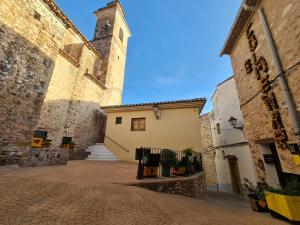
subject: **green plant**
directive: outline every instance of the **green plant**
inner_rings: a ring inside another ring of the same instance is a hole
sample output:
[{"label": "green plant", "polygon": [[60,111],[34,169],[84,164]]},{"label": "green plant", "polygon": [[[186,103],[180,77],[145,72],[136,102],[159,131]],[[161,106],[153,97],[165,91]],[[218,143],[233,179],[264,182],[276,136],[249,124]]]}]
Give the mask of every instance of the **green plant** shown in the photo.
[{"label": "green plant", "polygon": [[248,195],[252,195],[257,196],[255,197],[259,200],[260,199],[265,199],[265,195],[264,190],[266,188],[266,184],[260,184],[256,186],[252,185],[254,184],[252,183],[246,178],[244,178],[243,188],[245,192],[247,192]]},{"label": "green plant", "polygon": [[178,169],[180,166],[180,161],[176,158],[174,162],[173,168],[174,167],[176,169]]},{"label": "green plant", "polygon": [[173,151],[169,149],[163,149],[161,155],[161,160],[160,160],[163,167],[168,168],[169,168],[175,165],[177,159],[176,157],[176,153]]},{"label": "green plant", "polygon": [[186,157],[189,157],[193,155],[193,149],[191,148],[187,148],[183,150],[183,154],[184,153]]},{"label": "green plant", "polygon": [[269,187],[265,189],[266,191],[283,195],[296,196],[300,196],[300,185],[299,181],[294,181],[290,182],[284,187],[280,189],[276,189],[276,188]]}]

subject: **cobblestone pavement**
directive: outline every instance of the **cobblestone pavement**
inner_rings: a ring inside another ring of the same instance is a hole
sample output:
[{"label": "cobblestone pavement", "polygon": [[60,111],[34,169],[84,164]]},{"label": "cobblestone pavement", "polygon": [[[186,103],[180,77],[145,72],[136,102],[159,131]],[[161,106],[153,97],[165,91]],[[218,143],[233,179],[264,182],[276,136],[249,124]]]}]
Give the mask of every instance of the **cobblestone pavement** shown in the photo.
[{"label": "cobblestone pavement", "polygon": [[283,225],[287,223],[272,218],[267,214],[254,213],[248,206],[248,202],[240,198],[225,194],[211,192],[207,198],[203,200],[187,198],[182,196],[164,194],[124,185],[135,181],[136,165],[127,163],[112,163],[81,161],[71,162],[66,166],[30,168],[8,170],[0,169],[0,225],[40,225],[44,224],[53,225],[90,225],[94,224],[109,225],[180,225],[187,225],[191,224],[200,225]]}]

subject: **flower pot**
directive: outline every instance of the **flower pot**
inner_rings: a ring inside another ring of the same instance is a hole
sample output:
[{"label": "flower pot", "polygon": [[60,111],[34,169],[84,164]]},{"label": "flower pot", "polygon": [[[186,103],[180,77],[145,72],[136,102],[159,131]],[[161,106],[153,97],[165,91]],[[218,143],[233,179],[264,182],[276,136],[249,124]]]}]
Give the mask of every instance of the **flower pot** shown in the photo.
[{"label": "flower pot", "polygon": [[178,176],[183,176],[185,172],[185,167],[177,167],[179,168],[174,168],[173,175]]},{"label": "flower pot", "polygon": [[170,167],[162,167],[162,176],[165,177],[170,177]]},{"label": "flower pot", "polygon": [[300,155],[292,155],[294,162],[296,165],[300,165]]},{"label": "flower pot", "polygon": [[259,199],[257,195],[255,194],[248,194],[249,201],[252,209],[253,211],[262,212],[266,212],[270,211],[268,210],[268,206],[266,200],[267,199]]},{"label": "flower pot", "polygon": [[284,217],[291,221],[300,222],[300,196],[292,196],[274,193],[272,192],[265,192],[267,203],[270,210],[272,213],[272,211]]}]

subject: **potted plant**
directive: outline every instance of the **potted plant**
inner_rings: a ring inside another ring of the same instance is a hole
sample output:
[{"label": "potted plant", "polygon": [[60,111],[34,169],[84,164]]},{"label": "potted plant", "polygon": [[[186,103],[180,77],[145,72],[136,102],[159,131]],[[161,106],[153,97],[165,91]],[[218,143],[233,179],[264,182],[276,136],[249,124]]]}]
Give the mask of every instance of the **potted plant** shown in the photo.
[{"label": "potted plant", "polygon": [[268,207],[264,192],[264,188],[266,185],[267,184],[260,183],[255,187],[248,179],[244,178],[244,182],[243,187],[244,191],[247,193],[251,207],[254,211],[261,212],[268,212]]},{"label": "potted plant", "polygon": [[190,158],[193,154],[193,149],[191,148],[187,148],[183,150],[183,152],[185,155],[185,156]]},{"label": "potted plant", "polygon": [[178,176],[183,176],[185,172],[185,167],[182,162],[183,161],[179,161],[177,158],[174,165],[174,168],[173,175]]},{"label": "potted plant", "polygon": [[170,175],[170,168],[175,165],[176,159],[176,153],[173,151],[169,149],[163,149],[161,155],[162,174],[162,176],[167,177],[171,176]]},{"label": "potted plant", "polygon": [[184,159],[185,173],[184,175],[186,176],[190,176],[190,175],[192,171],[191,172],[192,163],[191,158],[193,154],[193,149],[191,148],[187,148],[183,150],[183,152],[185,155]]},{"label": "potted plant", "polygon": [[278,218],[282,218],[282,217],[292,222],[300,223],[300,183],[296,181],[286,185],[286,187],[279,190],[280,189],[269,188],[265,191],[266,199],[271,215]]}]

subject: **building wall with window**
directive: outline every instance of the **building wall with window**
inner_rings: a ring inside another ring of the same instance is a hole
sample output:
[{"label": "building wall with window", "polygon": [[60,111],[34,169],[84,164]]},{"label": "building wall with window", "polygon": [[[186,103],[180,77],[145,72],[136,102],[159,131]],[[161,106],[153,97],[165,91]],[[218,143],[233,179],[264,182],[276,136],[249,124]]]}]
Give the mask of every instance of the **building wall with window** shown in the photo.
[{"label": "building wall with window", "polygon": [[157,117],[153,110],[153,106],[143,106],[111,108],[107,107],[103,108],[107,115],[106,135],[105,142],[106,147],[112,151],[122,160],[135,162],[135,152],[136,148],[144,147],[161,148],[167,148],[177,150],[182,150],[191,147],[195,151],[199,152],[202,148],[201,139],[201,130],[200,126],[199,109],[200,112],[205,101],[201,100],[197,103],[186,107],[186,103],[179,103],[169,108],[168,104],[164,104],[158,105]]},{"label": "building wall with window", "polygon": [[[251,147],[251,151],[257,172],[261,181],[269,181],[275,173],[280,177],[285,174],[296,174],[300,175],[300,166],[295,163],[289,147],[290,144],[299,144],[299,134],[295,135],[289,111],[287,109],[285,99],[277,75],[273,59],[260,18],[256,10],[254,13],[247,11],[242,6],[222,51],[222,55],[226,54],[230,56],[238,91],[240,102],[240,107],[243,113],[247,135]],[[271,33],[284,71],[284,75],[296,109],[298,113],[298,121],[300,120],[299,116],[300,100],[300,81],[299,77],[300,69],[300,46],[299,42],[300,30],[300,25],[299,21],[300,13],[300,0],[274,0],[270,1],[266,0],[247,0],[246,3],[253,6],[259,5],[263,10]],[[264,157],[266,153],[271,154],[276,162],[278,172],[270,171],[270,164],[267,163]],[[276,149],[272,155],[272,144],[276,144]],[[272,183],[277,183],[275,179]]]},{"label": "building wall with window", "polygon": [[[233,77],[232,77],[219,84],[212,98],[213,110],[210,116],[212,137],[215,154],[215,161],[218,187],[220,191],[242,193],[242,185],[245,178],[249,180],[254,184],[257,182],[257,177],[245,131],[243,127],[244,123],[242,113],[239,107],[240,105],[235,81]],[[236,162],[236,168],[230,168],[230,162],[232,161]],[[236,123],[233,127],[230,122],[230,119],[235,119]]]}]

